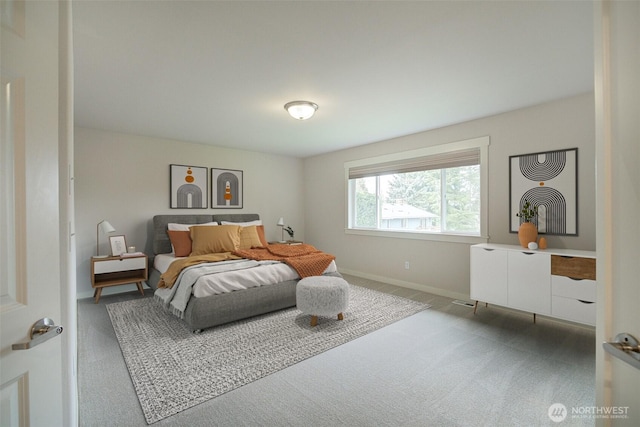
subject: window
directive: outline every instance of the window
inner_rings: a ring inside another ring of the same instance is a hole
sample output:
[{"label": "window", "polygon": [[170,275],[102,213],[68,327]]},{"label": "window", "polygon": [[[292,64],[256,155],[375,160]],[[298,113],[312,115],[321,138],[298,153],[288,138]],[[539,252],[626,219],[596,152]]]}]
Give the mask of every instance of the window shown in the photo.
[{"label": "window", "polygon": [[486,241],[486,219],[487,157],[489,137],[479,138],[351,162],[345,164],[348,193],[347,233],[376,234],[398,237],[471,242]]}]

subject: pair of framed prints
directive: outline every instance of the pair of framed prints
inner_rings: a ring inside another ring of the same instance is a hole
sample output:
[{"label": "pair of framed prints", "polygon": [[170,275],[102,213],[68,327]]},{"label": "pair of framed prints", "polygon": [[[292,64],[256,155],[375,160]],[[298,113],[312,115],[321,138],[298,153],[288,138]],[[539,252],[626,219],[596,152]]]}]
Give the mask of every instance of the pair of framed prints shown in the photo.
[{"label": "pair of framed prints", "polygon": [[241,209],[243,205],[243,171],[238,170],[211,168],[202,167],[170,164],[170,208],[181,209],[205,209],[209,207],[209,184],[211,188],[211,200],[210,207],[216,209]]}]

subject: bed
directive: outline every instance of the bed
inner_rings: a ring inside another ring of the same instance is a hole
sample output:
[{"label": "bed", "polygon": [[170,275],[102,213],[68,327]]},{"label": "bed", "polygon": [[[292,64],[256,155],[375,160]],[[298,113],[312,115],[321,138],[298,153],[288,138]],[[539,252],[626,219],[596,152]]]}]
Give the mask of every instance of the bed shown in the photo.
[{"label": "bed", "polygon": [[[252,276],[240,279],[240,285],[227,285],[217,289],[202,291],[199,280],[193,287],[193,292],[189,293],[188,301],[180,316],[192,331],[196,332],[222,324],[295,306],[296,302],[296,285],[300,278],[295,272],[288,272],[277,262],[257,261],[258,265],[251,269]],[[199,214],[187,215],[157,215],[153,217],[152,246],[153,254],[150,258],[148,285],[156,291],[156,297],[167,289],[158,289],[161,282],[161,275],[168,267],[174,252],[168,230],[170,224],[204,225],[214,223],[237,223],[241,225],[250,224],[260,220],[259,214],[217,214],[211,215]],[[207,284],[203,289],[216,288],[216,274],[209,274],[207,280]],[[334,263],[321,274],[341,277]],[[266,277],[277,282],[256,284],[256,276],[262,282],[267,281]],[[242,263],[247,260],[229,261]],[[260,268],[265,270],[264,276]]]}]

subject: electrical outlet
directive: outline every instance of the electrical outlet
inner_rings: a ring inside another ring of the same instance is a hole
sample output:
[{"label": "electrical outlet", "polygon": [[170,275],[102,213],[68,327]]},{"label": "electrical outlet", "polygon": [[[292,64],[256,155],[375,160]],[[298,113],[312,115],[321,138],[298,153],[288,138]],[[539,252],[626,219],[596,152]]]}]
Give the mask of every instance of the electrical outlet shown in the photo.
[{"label": "electrical outlet", "polygon": [[410,264],[409,261],[405,261],[404,267],[408,270],[410,268]]}]

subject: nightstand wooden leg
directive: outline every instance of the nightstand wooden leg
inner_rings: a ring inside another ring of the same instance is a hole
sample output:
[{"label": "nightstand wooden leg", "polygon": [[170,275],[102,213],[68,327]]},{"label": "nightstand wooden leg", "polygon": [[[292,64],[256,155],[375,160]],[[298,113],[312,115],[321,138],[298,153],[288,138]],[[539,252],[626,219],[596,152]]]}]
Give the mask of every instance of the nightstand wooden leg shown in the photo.
[{"label": "nightstand wooden leg", "polygon": [[318,317],[316,316],[312,316],[311,319],[310,325],[311,327],[315,327],[316,326],[318,321]]},{"label": "nightstand wooden leg", "polygon": [[98,304],[101,294],[102,288],[96,288],[96,290],[94,292],[94,296],[95,304]]},{"label": "nightstand wooden leg", "polygon": [[343,320],[344,318],[343,313],[339,313],[337,316],[338,320]]},{"label": "nightstand wooden leg", "polygon": [[142,282],[136,282],[137,287],[141,294],[144,295],[144,291],[143,289]]},{"label": "nightstand wooden leg", "polygon": [[478,305],[478,300],[475,301],[475,302],[473,314],[474,314],[475,316],[476,312]]}]

